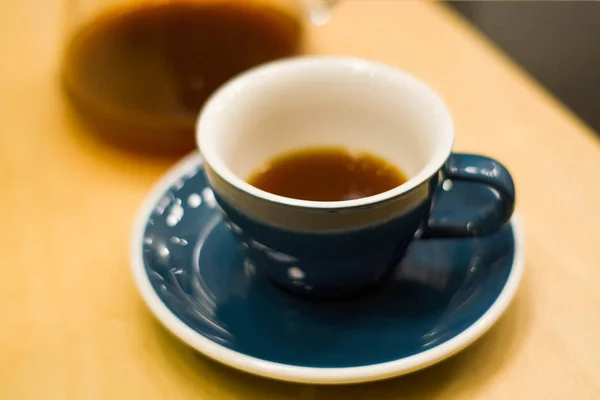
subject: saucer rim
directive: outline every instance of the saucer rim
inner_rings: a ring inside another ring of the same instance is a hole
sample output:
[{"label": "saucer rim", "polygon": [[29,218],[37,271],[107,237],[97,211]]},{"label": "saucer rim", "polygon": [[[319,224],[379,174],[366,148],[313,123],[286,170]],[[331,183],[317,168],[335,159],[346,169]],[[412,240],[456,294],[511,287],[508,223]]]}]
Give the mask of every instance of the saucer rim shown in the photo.
[{"label": "saucer rim", "polygon": [[244,372],[276,380],[300,383],[323,384],[347,384],[381,380],[406,374],[432,365],[450,357],[473,343],[492,327],[506,310],[517,291],[524,271],[524,238],[521,218],[514,212],[510,222],[512,227],[514,242],[514,255],[511,270],[502,290],[496,299],[483,315],[467,328],[451,339],[437,346],[413,355],[388,362],[352,367],[328,368],[293,366],[265,360],[243,354],[218,344],[205,337],[180,320],[162,301],[151,284],[143,261],[143,238],[148,220],[157,203],[179,178],[196,170],[198,166],[203,164],[203,160],[199,152],[192,152],[173,166],[158,180],[142,202],[134,221],[130,247],[130,263],[137,288],[147,306],[157,319],[174,335],[194,349],[214,360]]}]

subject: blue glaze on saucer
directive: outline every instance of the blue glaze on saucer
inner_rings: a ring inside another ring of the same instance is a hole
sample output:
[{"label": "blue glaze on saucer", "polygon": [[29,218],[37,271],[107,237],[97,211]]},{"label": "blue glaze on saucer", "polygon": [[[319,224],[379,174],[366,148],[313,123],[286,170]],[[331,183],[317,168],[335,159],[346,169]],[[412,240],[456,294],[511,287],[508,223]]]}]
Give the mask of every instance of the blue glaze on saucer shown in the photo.
[{"label": "blue glaze on saucer", "polygon": [[[316,302],[295,297],[273,285],[246,259],[244,249],[222,217],[199,163],[197,169],[176,181],[157,203],[146,226],[143,242],[143,262],[152,287],[169,310],[190,327],[213,342],[242,354],[282,364],[311,367],[356,367],[396,360],[428,350],[455,337],[477,321],[491,306],[500,294],[511,271],[514,255],[514,239],[510,224],[491,235],[473,238],[416,240],[411,244],[402,263],[392,270],[389,277],[375,289],[358,297],[344,301]],[[302,284],[302,271],[291,269],[289,273]]]}]

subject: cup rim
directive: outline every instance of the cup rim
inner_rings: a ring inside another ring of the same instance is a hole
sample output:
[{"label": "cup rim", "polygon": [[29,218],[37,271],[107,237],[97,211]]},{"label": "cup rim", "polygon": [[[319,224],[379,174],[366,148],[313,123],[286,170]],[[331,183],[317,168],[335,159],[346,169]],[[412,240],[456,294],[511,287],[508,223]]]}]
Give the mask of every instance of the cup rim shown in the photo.
[{"label": "cup rim", "polygon": [[[206,164],[222,179],[230,185],[254,197],[270,202],[294,207],[329,210],[361,207],[383,202],[404,195],[418,187],[439,171],[452,152],[454,137],[453,121],[447,106],[439,95],[429,86],[418,78],[398,68],[374,61],[354,57],[340,56],[297,56],[267,63],[250,69],[238,75],[227,82],[211,95],[200,112],[196,124],[196,140],[198,148]],[[237,96],[257,81],[269,81],[274,75],[294,73],[308,67],[313,67],[318,64],[337,67],[344,71],[361,71],[368,70],[372,74],[378,74],[387,80],[402,81],[410,85],[412,89],[416,88],[431,101],[431,114],[443,120],[443,143],[438,143],[434,155],[419,172],[403,184],[384,192],[375,195],[352,200],[334,201],[315,201],[296,199],[273,194],[254,187],[233,173],[219,155],[212,151],[203,151],[214,137],[218,130],[218,121],[227,115],[227,103]]]}]

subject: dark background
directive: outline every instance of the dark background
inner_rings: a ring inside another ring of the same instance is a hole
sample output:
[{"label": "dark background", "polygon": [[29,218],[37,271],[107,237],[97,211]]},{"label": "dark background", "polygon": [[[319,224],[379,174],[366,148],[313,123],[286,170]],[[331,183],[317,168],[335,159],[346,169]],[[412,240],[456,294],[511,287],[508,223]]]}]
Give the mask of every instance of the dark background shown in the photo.
[{"label": "dark background", "polygon": [[493,42],[510,56],[584,121],[597,132],[600,132],[600,1],[565,1],[483,1],[471,2],[453,1],[445,4],[464,16]]}]

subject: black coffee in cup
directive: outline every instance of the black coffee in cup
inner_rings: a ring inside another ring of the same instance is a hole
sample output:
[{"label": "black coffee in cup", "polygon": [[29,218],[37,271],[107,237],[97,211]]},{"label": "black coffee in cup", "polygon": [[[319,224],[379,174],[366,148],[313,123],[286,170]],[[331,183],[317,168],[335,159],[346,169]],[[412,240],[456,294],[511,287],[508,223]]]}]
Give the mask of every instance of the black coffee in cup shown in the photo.
[{"label": "black coffee in cup", "polygon": [[343,147],[313,147],[294,151],[282,154],[269,161],[252,175],[248,180],[250,184],[262,190],[278,195],[302,200],[323,201],[337,201],[352,200],[375,195],[392,189],[407,181],[407,176],[391,163],[382,158],[370,153],[351,151]]}]

